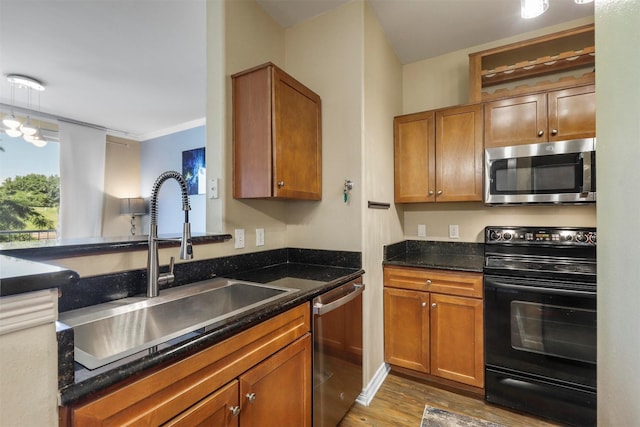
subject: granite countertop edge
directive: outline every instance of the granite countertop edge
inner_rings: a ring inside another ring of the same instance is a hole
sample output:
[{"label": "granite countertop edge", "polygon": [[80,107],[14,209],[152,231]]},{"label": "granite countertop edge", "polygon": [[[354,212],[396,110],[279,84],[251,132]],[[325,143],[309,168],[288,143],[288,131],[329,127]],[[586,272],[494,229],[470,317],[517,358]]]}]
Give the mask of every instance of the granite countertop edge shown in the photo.
[{"label": "granite countertop edge", "polygon": [[[146,250],[148,246],[148,236],[140,235],[117,238],[72,239],[56,241],[45,241],[41,244],[32,245],[14,244],[0,244],[0,255],[4,255],[36,261],[43,261],[64,258],[140,250]],[[233,237],[229,234],[194,234],[191,241],[194,245],[226,242]],[[179,241],[173,241],[161,240],[159,243],[160,247],[168,247],[179,246]],[[168,239],[179,239],[180,235],[162,235],[161,238]]]},{"label": "granite countertop edge", "polygon": [[[82,381],[64,386],[59,389],[59,401],[61,405],[67,405],[101,390],[153,368],[185,358],[249,328],[258,324],[290,309],[310,301],[317,296],[363,275],[364,269],[343,268],[345,271],[345,275],[329,281],[324,281],[316,287],[293,293],[288,297],[236,318],[231,319],[212,330],[150,355],[135,360]],[[67,326],[63,324],[59,324],[58,328],[63,330]]]}]

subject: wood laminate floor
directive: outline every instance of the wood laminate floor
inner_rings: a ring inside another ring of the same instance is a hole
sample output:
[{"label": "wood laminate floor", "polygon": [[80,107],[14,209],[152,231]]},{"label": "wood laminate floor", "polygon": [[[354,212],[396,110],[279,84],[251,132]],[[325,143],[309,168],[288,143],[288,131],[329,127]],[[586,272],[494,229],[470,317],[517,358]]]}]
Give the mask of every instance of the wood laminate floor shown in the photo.
[{"label": "wood laminate floor", "polygon": [[368,407],[355,403],[338,427],[420,427],[424,406],[428,405],[453,412],[502,424],[506,426],[551,427],[559,425],[530,416],[510,411],[497,406],[487,404],[484,400],[454,393],[390,373]]}]

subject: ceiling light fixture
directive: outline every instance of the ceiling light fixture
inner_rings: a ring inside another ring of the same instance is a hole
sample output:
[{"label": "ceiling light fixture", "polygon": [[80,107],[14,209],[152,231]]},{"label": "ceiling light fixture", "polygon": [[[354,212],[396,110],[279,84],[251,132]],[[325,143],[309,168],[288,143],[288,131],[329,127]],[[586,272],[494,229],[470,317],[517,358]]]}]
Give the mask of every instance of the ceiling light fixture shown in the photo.
[{"label": "ceiling light fixture", "polygon": [[595,0],[574,0],[576,4],[586,4],[591,3]]},{"label": "ceiling light fixture", "polygon": [[18,137],[22,136],[24,140],[35,145],[37,147],[44,147],[47,143],[42,134],[39,127],[37,127],[32,123],[31,118],[28,116],[23,124],[15,115],[13,109],[15,105],[15,89],[27,89],[27,106],[30,111],[31,103],[32,91],[38,92],[38,111],[40,108],[40,94],[45,88],[42,82],[28,76],[13,74],[9,74],[6,78],[11,88],[11,102],[12,110],[3,118],[2,122],[5,127],[4,132],[11,137]]},{"label": "ceiling light fixture", "polygon": [[549,5],[549,0],[521,0],[521,16],[525,19],[529,19],[534,18],[542,14],[548,9]]}]

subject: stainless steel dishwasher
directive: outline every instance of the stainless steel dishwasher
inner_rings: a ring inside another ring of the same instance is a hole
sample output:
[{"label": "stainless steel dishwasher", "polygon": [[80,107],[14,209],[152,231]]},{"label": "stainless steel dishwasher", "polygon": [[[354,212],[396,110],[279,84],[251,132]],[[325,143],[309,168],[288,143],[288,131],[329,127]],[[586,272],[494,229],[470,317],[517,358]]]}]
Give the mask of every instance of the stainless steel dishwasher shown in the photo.
[{"label": "stainless steel dishwasher", "polygon": [[315,298],[312,305],[313,315],[313,325],[312,329],[314,346],[313,359],[313,427],[335,427],[348,411],[362,390],[362,294],[366,285],[355,282],[350,282]]}]

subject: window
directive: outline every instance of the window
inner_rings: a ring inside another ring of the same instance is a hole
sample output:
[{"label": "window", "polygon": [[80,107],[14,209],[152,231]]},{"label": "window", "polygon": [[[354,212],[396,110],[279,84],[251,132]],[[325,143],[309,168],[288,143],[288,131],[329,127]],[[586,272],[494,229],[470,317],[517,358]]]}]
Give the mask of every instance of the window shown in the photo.
[{"label": "window", "polygon": [[21,138],[13,138],[3,133],[0,137],[0,241],[51,239],[56,238],[57,233],[60,199],[59,142],[49,142],[43,147],[39,148]]}]

